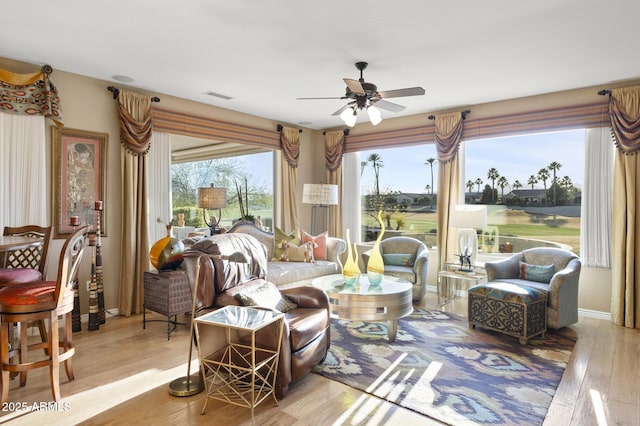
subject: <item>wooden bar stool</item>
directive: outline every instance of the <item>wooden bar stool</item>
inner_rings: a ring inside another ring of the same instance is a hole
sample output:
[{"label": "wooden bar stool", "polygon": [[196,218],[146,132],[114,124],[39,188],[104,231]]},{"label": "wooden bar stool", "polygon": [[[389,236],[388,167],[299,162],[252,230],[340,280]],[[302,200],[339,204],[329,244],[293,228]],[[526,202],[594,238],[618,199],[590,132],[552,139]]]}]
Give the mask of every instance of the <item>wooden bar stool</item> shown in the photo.
[{"label": "wooden bar stool", "polygon": [[[75,351],[72,340],[71,315],[74,297],[73,282],[76,276],[85,244],[85,238],[89,230],[87,225],[76,230],[65,242],[62,248],[59,261],[57,280],[24,283],[11,285],[0,289],[0,341],[1,403],[7,402],[11,373],[21,373],[21,386],[26,385],[26,372],[34,368],[49,367],[50,381],[54,401],[60,400],[59,374],[59,363],[64,361],[66,373],[70,381],[74,379],[71,361]],[[49,320],[46,341],[29,345],[27,341],[26,324],[33,321]],[[21,325],[19,346],[10,351],[9,342],[13,322]],[[28,362],[28,352],[42,348],[46,349],[45,357],[32,362]],[[64,331],[60,336],[58,320],[59,315],[63,317]],[[17,351],[18,363],[10,363],[10,358],[15,357]]]}]

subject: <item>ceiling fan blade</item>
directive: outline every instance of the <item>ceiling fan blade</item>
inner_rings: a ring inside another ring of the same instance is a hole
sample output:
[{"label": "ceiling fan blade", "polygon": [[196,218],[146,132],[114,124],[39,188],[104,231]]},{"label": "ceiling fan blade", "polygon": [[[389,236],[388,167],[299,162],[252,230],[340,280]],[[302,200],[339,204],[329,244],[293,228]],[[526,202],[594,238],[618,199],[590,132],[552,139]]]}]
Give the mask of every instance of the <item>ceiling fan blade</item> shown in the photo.
[{"label": "ceiling fan blade", "polygon": [[400,97],[411,96],[424,95],[426,90],[421,87],[411,87],[413,88],[395,89],[397,90],[379,91],[378,93],[381,98],[387,98]]},{"label": "ceiling fan blade", "polygon": [[339,99],[345,99],[345,97],[299,97],[301,98],[296,98],[296,100],[311,100],[328,99],[334,100]]},{"label": "ceiling fan blade", "polygon": [[345,78],[344,77],[344,81],[351,92],[356,94],[363,95],[365,94],[364,88],[362,87],[361,83],[357,80]]},{"label": "ceiling fan blade", "polygon": [[403,111],[406,107],[398,104],[383,100],[379,100],[374,103],[375,106],[385,110],[387,111],[394,112],[394,113]]},{"label": "ceiling fan blade", "polygon": [[348,103],[332,114],[330,115],[335,116],[339,115],[346,109],[351,107],[352,103]]}]

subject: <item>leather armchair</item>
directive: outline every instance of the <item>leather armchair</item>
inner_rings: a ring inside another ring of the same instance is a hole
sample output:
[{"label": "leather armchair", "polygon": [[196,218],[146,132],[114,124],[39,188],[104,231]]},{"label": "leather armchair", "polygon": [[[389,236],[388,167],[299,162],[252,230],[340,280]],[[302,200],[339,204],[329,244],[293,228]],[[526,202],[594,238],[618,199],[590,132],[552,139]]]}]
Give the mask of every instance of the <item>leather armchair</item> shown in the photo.
[{"label": "leather armchair", "polygon": [[[425,244],[419,240],[411,237],[401,236],[397,236],[384,239],[380,242],[380,249],[384,257],[385,254],[405,254],[413,256],[413,265],[409,266],[395,265],[389,264],[385,259],[384,274],[407,280],[413,284],[412,293],[412,298],[414,302],[420,302],[426,293],[427,272],[428,262],[428,250]],[[362,259],[364,267],[363,272],[366,272],[366,266],[372,251],[370,250],[362,254]]]},{"label": "leather armchair", "polygon": [[[578,256],[568,250],[545,247],[527,249],[508,258],[498,261],[484,263],[488,282],[500,281],[538,289],[548,292],[547,313],[547,327],[558,329],[578,321],[578,287],[581,268],[581,262]],[[548,284],[520,278],[520,261],[533,265],[546,265],[555,264],[555,272]]]},{"label": "leather armchair", "polygon": [[[196,317],[229,304],[240,305],[239,300],[235,297],[237,293],[265,284],[267,259],[265,246],[252,236],[239,233],[231,233],[212,236],[197,243],[184,253],[184,262],[190,284],[193,290],[196,277],[196,265],[200,261],[198,291],[196,297]],[[295,287],[279,291],[299,306],[286,312],[276,382],[276,396],[282,399],[287,393],[290,385],[305,375],[326,356],[330,343],[329,301],[324,291],[311,287]],[[245,253],[249,259],[249,264],[235,263],[214,257],[229,255],[238,251]]]}]

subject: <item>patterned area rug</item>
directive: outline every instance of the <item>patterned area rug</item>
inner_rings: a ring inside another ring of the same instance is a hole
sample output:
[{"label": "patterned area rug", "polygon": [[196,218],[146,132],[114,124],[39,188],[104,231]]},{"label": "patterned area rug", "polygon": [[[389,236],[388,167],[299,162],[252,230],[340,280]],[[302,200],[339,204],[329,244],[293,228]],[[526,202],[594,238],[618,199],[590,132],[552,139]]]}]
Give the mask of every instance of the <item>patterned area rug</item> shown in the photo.
[{"label": "patterned area rug", "polygon": [[386,323],[369,323],[339,320],[332,320],[330,352],[323,363],[313,370],[317,373],[443,422],[454,425],[490,424],[495,425],[537,425],[542,424],[576,340],[562,331],[550,330],[544,338],[534,338],[526,345],[520,345],[518,339],[481,329],[470,329],[466,319],[452,314],[415,308],[413,315],[399,320],[397,337],[394,343],[388,343]]}]

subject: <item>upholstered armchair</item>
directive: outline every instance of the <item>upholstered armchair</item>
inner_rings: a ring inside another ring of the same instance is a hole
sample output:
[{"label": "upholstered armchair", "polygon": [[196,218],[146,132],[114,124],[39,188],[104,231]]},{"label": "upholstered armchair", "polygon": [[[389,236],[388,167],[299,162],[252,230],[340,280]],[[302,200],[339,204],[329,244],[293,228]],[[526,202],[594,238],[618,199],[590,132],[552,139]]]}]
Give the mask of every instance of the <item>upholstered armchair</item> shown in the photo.
[{"label": "upholstered armchair", "polygon": [[[414,302],[418,302],[422,300],[426,292],[427,271],[428,261],[428,250],[425,244],[419,240],[411,237],[401,236],[396,236],[382,240],[380,244],[380,248],[384,264],[384,274],[407,280],[413,284],[412,293],[412,298]],[[371,250],[362,254],[363,265],[365,269],[371,254]]]},{"label": "upholstered armchair", "polygon": [[[278,299],[275,309],[285,313],[285,320],[276,380],[276,396],[281,399],[287,394],[290,384],[303,377],[326,356],[330,343],[330,333],[329,302],[325,293],[313,287],[297,287],[279,290],[275,285],[266,280],[267,257],[266,247],[253,236],[240,233],[227,233],[207,238],[193,245],[184,255],[184,262],[190,284],[193,290],[196,277],[196,269],[199,269],[199,278],[196,300],[196,317],[226,305],[248,305],[263,308],[275,308],[261,301]],[[236,263],[220,258],[229,256],[236,252],[242,252],[248,257],[249,263]],[[275,340],[275,335],[265,337]]]},{"label": "upholstered armchair", "polygon": [[507,282],[528,287],[540,289],[548,293],[547,310],[547,327],[558,329],[578,321],[578,287],[581,268],[581,262],[578,256],[568,250],[546,247],[525,249],[523,251],[503,260],[485,263],[488,282]]}]

